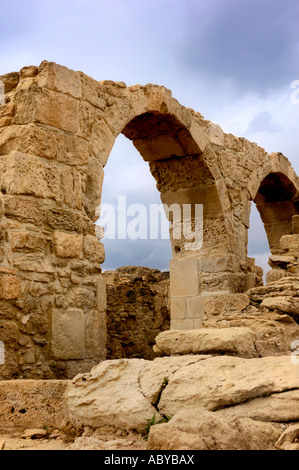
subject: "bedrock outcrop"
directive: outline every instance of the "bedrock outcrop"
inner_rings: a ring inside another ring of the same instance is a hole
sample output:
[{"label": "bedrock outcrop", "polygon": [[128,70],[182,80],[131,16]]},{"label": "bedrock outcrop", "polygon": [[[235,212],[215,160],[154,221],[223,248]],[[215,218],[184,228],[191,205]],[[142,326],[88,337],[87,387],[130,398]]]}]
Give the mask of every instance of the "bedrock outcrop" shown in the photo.
[{"label": "bedrock outcrop", "polygon": [[148,447],[152,449],[225,449],[229,448],[250,449],[265,449],[272,448],[286,430],[290,422],[299,422],[299,365],[292,361],[292,356],[269,357],[248,359],[239,357],[203,355],[198,354],[173,357],[163,357],[150,361],[139,359],[126,359],[105,361],[97,366],[88,374],[77,376],[70,385],[66,395],[68,422],[74,427],[97,429],[109,425],[119,429],[144,433],[147,421],[156,413],[157,421],[162,417],[172,418],[168,423],[152,426],[149,435]]}]

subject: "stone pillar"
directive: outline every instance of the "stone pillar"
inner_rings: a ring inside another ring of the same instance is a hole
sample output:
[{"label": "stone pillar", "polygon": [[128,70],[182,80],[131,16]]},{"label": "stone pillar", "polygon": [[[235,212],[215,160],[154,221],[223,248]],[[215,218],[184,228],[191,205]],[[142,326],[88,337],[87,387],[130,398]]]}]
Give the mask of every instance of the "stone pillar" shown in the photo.
[{"label": "stone pillar", "polygon": [[4,342],[6,359],[5,365],[0,366],[0,378],[22,377],[27,378],[70,378],[82,371],[86,371],[106,357],[105,283],[102,278],[100,264],[104,259],[104,248],[95,235],[93,211],[89,206],[90,191],[95,187],[93,204],[99,204],[103,171],[102,165],[90,154],[89,143],[92,130],[93,109],[82,97],[80,74],[53,64],[43,63],[40,67],[22,70],[15,82],[15,87],[10,87],[6,97],[7,103],[2,111],[9,107],[9,117],[0,129],[0,183],[1,225],[2,235],[0,245],[1,266],[0,271],[0,340]]}]

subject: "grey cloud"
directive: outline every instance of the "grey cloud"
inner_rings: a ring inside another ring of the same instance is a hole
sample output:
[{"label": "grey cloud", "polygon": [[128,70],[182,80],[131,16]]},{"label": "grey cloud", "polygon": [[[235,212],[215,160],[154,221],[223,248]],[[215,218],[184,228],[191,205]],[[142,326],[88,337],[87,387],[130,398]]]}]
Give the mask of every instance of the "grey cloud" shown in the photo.
[{"label": "grey cloud", "polygon": [[117,269],[118,267],[131,265],[136,266],[145,266],[162,270],[169,270],[169,261],[172,257],[171,253],[170,240],[127,240],[104,240],[103,242],[105,247],[106,257],[105,263],[102,266],[104,270]]},{"label": "grey cloud", "polygon": [[185,17],[185,32],[181,50],[181,64],[188,73],[196,73],[203,77],[209,78],[216,86],[219,81],[225,79],[232,80],[236,92],[244,94],[252,92],[263,94],[282,87],[287,87],[299,74],[298,60],[299,24],[299,5],[297,0],[290,0],[282,2],[277,0],[216,0],[212,2],[205,0],[201,2],[191,0],[186,4]]},{"label": "grey cloud", "polygon": [[248,127],[248,133],[253,133],[266,132],[271,134],[273,133],[282,132],[283,128],[277,124],[276,125],[273,121],[272,123],[272,117],[270,113],[265,111],[266,112],[262,112],[258,113],[250,123]]}]

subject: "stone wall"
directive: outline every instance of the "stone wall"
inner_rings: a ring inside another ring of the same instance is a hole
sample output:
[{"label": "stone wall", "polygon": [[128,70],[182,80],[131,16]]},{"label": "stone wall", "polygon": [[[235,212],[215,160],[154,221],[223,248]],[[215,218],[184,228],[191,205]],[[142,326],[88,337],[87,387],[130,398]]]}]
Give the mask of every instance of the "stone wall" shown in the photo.
[{"label": "stone wall", "polygon": [[107,286],[107,359],[136,358],[152,359],[156,356],[153,350],[156,336],[161,332],[170,328],[169,296],[169,273],[142,267],[125,267],[103,273]]},{"label": "stone wall", "polygon": [[[0,341],[5,342],[6,366],[0,366],[0,378],[23,377],[44,378],[71,377],[77,372],[85,370],[106,357],[106,291],[100,265],[104,260],[104,246],[96,237],[94,222],[98,219],[105,165],[117,136],[121,133],[131,140],[149,166],[164,204],[171,206],[174,202],[182,210],[185,205],[203,205],[203,244],[190,250],[185,236],[175,237],[176,229],[183,226],[169,213],[171,242],[173,258],[170,262],[171,329],[192,329],[201,327],[209,315],[211,296],[224,303],[227,295],[240,295],[260,283],[260,271],[246,254],[251,201],[255,202],[263,220],[272,255],[281,254],[280,238],[292,234],[292,217],[298,214],[298,179],[287,158],[278,153],[269,154],[253,142],[224,133],[220,127],[204,119],[201,114],[179,104],[166,88],[149,84],[128,87],[123,82],[99,81],[56,64],[44,61],[39,67],[25,67],[20,71],[0,77],[5,86],[5,104],[0,106],[0,208],[1,228],[0,251]],[[193,228],[197,221],[192,211],[189,222]]]}]

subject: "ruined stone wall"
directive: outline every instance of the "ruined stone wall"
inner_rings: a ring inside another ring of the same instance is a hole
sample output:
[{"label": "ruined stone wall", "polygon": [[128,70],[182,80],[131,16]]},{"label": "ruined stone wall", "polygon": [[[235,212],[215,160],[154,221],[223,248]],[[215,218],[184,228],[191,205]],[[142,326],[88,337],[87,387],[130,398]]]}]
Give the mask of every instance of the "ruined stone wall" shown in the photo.
[{"label": "ruined stone wall", "polygon": [[123,267],[113,271],[108,271],[102,274],[107,284],[107,359],[136,358],[152,359],[156,356],[153,350],[156,336],[161,332],[170,328],[169,293],[169,273],[142,267]]},{"label": "ruined stone wall", "polygon": [[[288,160],[282,154],[268,154],[256,144],[224,133],[220,127],[206,120],[198,113],[179,104],[166,88],[152,85],[127,87],[123,82],[97,81],[80,72],[75,72],[54,63],[44,62],[38,67],[25,67],[19,72],[0,77],[5,86],[5,104],[0,106],[0,214],[1,218],[0,271],[0,341],[5,342],[6,366],[0,366],[0,377],[70,377],[106,357],[106,291],[100,265],[104,259],[104,247],[96,236],[94,222],[98,219],[105,165],[116,138],[121,133],[131,140],[149,166],[164,204],[203,204],[203,245],[193,250],[186,249],[186,238],[174,239],[176,223],[170,216],[170,234],[173,258],[170,262],[171,329],[199,329],[209,314],[209,306],[216,297],[221,303],[231,294],[238,301],[246,290],[260,284],[261,272],[247,255],[247,239],[251,201],[255,202],[263,220],[272,255],[280,254],[280,238],[292,234],[292,217],[298,213],[298,180]],[[193,213],[190,217],[191,226],[196,221]]]}]

